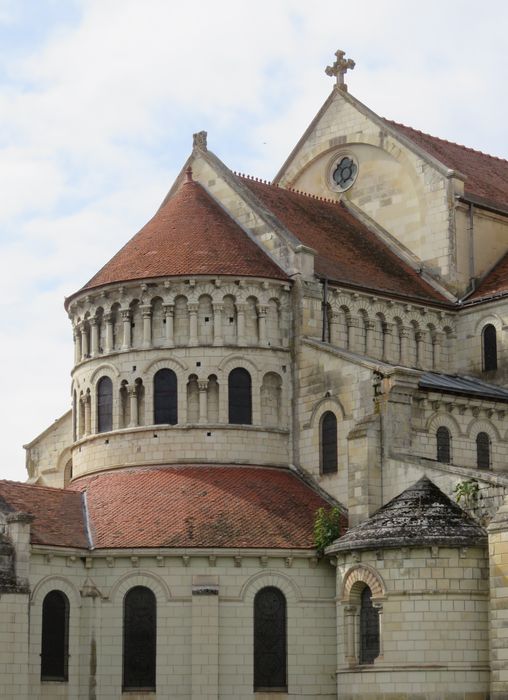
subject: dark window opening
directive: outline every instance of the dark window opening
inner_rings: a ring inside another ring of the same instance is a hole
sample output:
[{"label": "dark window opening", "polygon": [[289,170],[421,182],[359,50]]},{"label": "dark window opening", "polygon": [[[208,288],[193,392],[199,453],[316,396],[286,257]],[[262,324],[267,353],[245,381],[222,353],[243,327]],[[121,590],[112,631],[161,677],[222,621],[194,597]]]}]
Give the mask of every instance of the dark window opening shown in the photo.
[{"label": "dark window opening", "polygon": [[445,426],[440,426],[437,430],[436,434],[437,448],[437,461],[442,463],[449,464],[451,461],[451,439],[449,430]]},{"label": "dark window opening", "polygon": [[497,370],[497,338],[495,325],[487,324],[483,329],[482,335],[483,341],[483,370],[488,371]]},{"label": "dark window opening", "polygon": [[360,656],[359,660],[360,664],[373,664],[375,659],[379,656],[380,648],[379,619],[379,612],[373,607],[372,600],[372,591],[367,585],[363,590],[361,596],[360,619]]},{"label": "dark window opening", "polygon": [[154,424],[169,424],[173,425],[177,424],[177,378],[175,372],[169,369],[161,369],[154,375]]},{"label": "dark window opening", "polygon": [[112,402],[113,388],[111,379],[108,377],[102,377],[99,381],[97,387],[97,412],[98,416],[97,420],[98,428],[98,432],[112,431]]},{"label": "dark window opening", "polygon": [[124,599],[123,634],[123,690],[155,690],[156,684],[156,601],[155,596],[151,590],[142,586],[136,586],[128,591]]},{"label": "dark window opening", "polygon": [[483,469],[490,469],[491,466],[490,461],[490,439],[488,434],[484,432],[479,432],[476,439],[477,457],[477,467]]},{"label": "dark window opening", "polygon": [[274,587],[267,587],[260,590],[256,595],[254,601],[254,691],[260,691],[287,691],[287,627],[286,600],[282,592]]},{"label": "dark window opening", "polygon": [[229,409],[229,424],[252,424],[251,378],[249,372],[242,368],[236,368],[230,372],[228,379]]},{"label": "dark window opening", "polygon": [[43,602],[42,611],[41,667],[41,681],[68,681],[68,650],[69,602],[67,597],[62,591],[54,590],[46,595]]},{"label": "dark window opening", "polygon": [[338,469],[337,446],[337,420],[335,414],[328,410],[323,416],[321,422],[321,434],[320,438],[321,450],[321,470],[322,474],[336,473]]}]

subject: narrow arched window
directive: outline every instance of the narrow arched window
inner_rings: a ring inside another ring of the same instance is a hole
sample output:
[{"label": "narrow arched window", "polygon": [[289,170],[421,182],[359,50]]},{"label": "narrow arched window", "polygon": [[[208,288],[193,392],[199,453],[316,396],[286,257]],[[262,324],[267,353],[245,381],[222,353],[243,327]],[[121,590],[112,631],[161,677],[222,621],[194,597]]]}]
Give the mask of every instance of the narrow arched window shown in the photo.
[{"label": "narrow arched window", "polygon": [[254,691],[287,691],[287,643],[286,600],[284,594],[276,587],[265,587],[256,594],[254,601]]},{"label": "narrow arched window", "polygon": [[380,651],[380,639],[379,616],[378,610],[375,609],[372,603],[372,593],[370,588],[366,586],[361,593],[360,606],[360,655],[359,660],[360,664],[373,664]]},{"label": "narrow arched window", "polygon": [[491,465],[490,454],[490,440],[489,435],[485,432],[479,432],[476,438],[477,460],[477,467],[483,469],[490,469]]},{"label": "narrow arched window", "polygon": [[143,586],[137,586],[130,589],[124,597],[123,624],[123,690],[155,690],[156,682],[156,599],[154,593],[149,589]]},{"label": "narrow arched window", "polygon": [[68,681],[69,603],[67,596],[59,590],[53,590],[48,593],[43,600],[42,611],[41,667],[41,681]]},{"label": "narrow arched window", "polygon": [[104,376],[99,381],[97,387],[97,419],[98,433],[112,430],[112,395],[113,391],[111,378]]},{"label": "narrow arched window", "polygon": [[161,369],[154,375],[154,424],[169,424],[174,425],[178,423],[177,406],[177,378],[175,372],[169,369]]},{"label": "narrow arched window", "polygon": [[438,462],[449,464],[451,461],[451,438],[449,430],[444,426],[440,426],[437,430],[436,434],[437,450],[437,454],[436,458]]},{"label": "narrow arched window", "polygon": [[236,368],[230,372],[228,379],[229,413],[229,424],[252,424],[251,378],[249,372],[242,368]]},{"label": "narrow arched window", "polygon": [[488,371],[497,370],[497,340],[496,329],[493,324],[487,324],[483,329],[482,333],[483,347],[483,370]]},{"label": "narrow arched window", "polygon": [[337,420],[335,414],[328,410],[323,416],[320,423],[321,431],[320,437],[321,455],[321,470],[322,474],[336,473],[338,468],[337,447]]}]

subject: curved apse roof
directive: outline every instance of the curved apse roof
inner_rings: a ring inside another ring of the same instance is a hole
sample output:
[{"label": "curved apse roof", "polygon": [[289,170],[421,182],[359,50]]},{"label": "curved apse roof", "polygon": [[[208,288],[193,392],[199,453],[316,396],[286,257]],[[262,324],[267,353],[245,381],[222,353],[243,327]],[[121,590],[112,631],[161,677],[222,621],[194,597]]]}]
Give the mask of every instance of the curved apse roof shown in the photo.
[{"label": "curved apse roof", "polygon": [[189,178],[143,228],[95,275],[83,286],[82,291],[113,283],[170,276],[189,275],[231,275],[287,279],[286,275],[271,259],[217,203],[200,184]]}]

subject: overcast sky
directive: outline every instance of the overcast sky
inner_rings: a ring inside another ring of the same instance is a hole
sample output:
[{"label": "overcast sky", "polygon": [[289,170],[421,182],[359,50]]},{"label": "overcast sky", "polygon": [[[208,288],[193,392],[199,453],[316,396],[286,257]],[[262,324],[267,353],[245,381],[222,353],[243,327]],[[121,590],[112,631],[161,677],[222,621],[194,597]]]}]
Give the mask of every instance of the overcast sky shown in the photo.
[{"label": "overcast sky", "polygon": [[502,1],[406,0],[356,0],[347,4],[338,0],[283,0],[251,2],[227,0],[180,2],[173,0],[0,0],[0,285],[1,435],[0,478],[25,480],[23,443],[27,443],[70,407],[71,329],[62,300],[85,283],[154,213],[191,150],[192,132],[207,130],[209,147],[232,169],[271,179],[330,91],[334,82],[323,73],[339,47],[357,62],[347,78],[350,92],[379,114],[431,133],[503,157],[508,157],[506,132],[508,67],[506,43],[508,4]]}]

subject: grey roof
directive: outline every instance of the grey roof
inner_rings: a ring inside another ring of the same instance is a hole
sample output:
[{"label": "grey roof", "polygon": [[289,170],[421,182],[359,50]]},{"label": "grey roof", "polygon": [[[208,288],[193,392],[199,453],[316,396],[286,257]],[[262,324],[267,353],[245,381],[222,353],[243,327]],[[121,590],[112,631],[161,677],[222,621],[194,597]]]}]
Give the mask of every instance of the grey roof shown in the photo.
[{"label": "grey roof", "polygon": [[477,396],[503,402],[508,402],[508,390],[504,388],[481,380],[477,378],[464,375],[451,375],[427,372],[421,376],[419,383],[419,388],[454,394],[469,396]]},{"label": "grey roof", "polygon": [[486,544],[487,532],[437,487],[434,483],[424,476],[417,482],[379,509],[371,518],[352,528],[328,548],[327,552],[390,548],[406,546],[429,546],[436,545],[456,547]]}]

